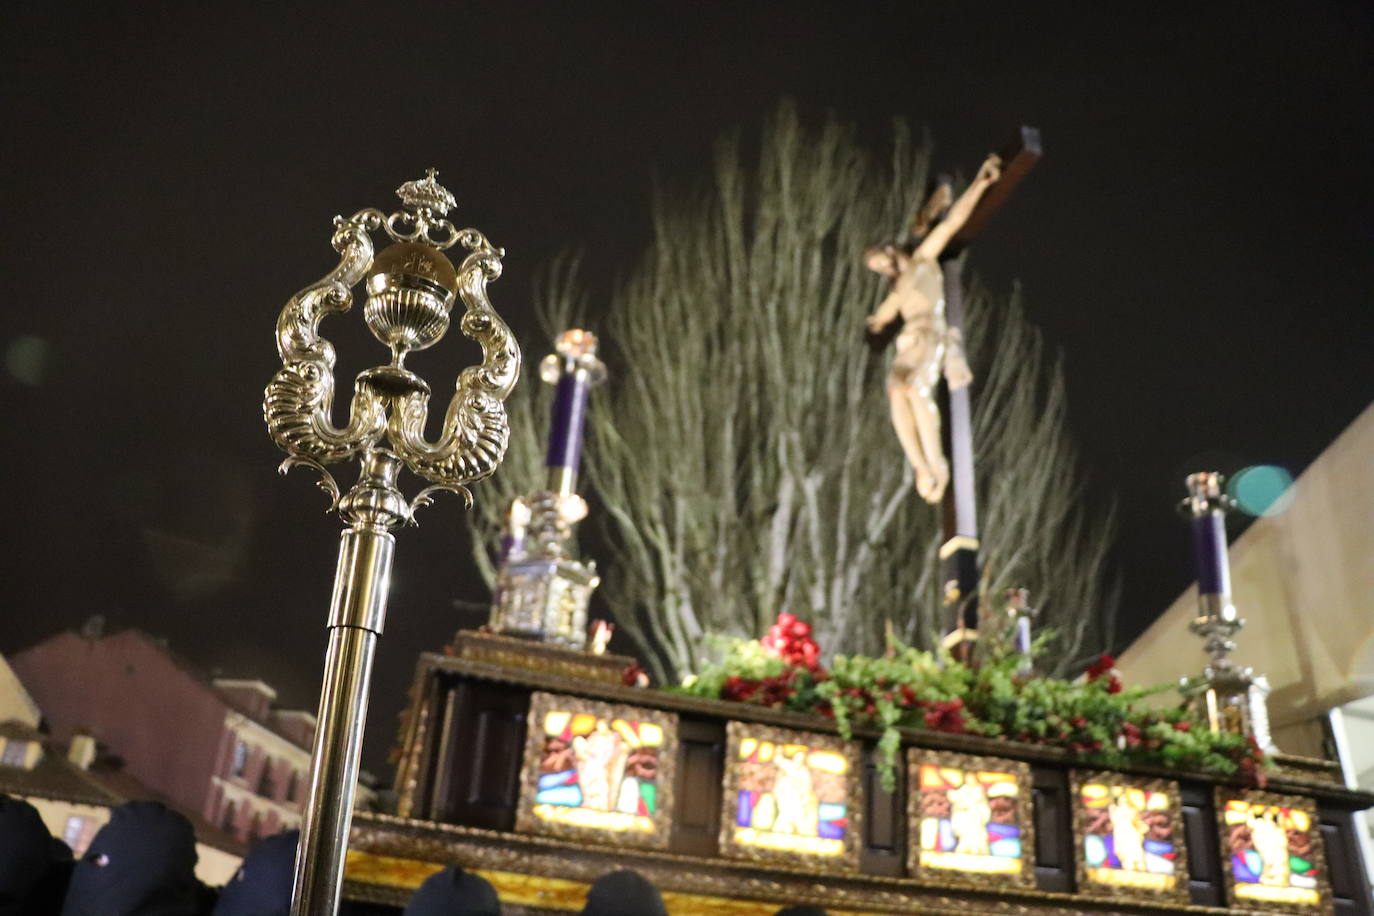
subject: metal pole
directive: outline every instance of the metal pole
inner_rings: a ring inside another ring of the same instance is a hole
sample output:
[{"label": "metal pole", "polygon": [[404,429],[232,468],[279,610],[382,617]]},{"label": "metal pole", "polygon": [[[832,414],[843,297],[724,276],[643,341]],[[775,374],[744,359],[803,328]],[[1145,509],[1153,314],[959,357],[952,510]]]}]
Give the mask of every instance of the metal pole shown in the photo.
[{"label": "metal pole", "polygon": [[334,916],[339,902],[354,803],[374,651],[383,626],[394,552],[394,536],[382,529],[354,527],[343,531],[329,621],[329,641],[312,760],[308,794],[301,830],[291,916]]},{"label": "metal pole", "polygon": [[[292,916],[334,916],[340,899],[366,715],[372,660],[383,626],[394,551],[393,527],[414,522],[414,510],[431,502],[435,493],[449,490],[472,502],[465,485],[492,474],[505,454],[510,431],[503,405],[518,379],[521,352],[486,295],[487,282],[500,276],[502,252],[474,228],[458,229],[444,217],[456,203],[431,169],[424,180],[405,182],[397,192],[405,208],[388,216],[372,207],[334,220],[333,248],[341,254],[338,267],[291,298],[277,318],[277,346],[283,365],[265,389],[263,407],[270,436],[288,455],[279,470],[302,466],[315,470],[344,522],[328,627],[330,634],[293,886]],[[353,287],[365,279],[368,298],[363,317],[374,336],[391,350],[392,361],[358,375],[347,426],[335,427],[332,416],[335,349],[318,331],[322,317],[350,308]],[[403,367],[405,353],[437,344],[447,331],[456,297],[465,307],[458,328],[482,346],[482,364],[461,371],[437,441],[425,439],[430,384]],[[327,465],[355,457],[362,459],[359,480],[343,498]],[[404,467],[430,483],[409,501],[396,485]],[[371,233],[382,230],[395,243],[375,256]],[[467,252],[457,269],[443,252],[457,244]]]}]

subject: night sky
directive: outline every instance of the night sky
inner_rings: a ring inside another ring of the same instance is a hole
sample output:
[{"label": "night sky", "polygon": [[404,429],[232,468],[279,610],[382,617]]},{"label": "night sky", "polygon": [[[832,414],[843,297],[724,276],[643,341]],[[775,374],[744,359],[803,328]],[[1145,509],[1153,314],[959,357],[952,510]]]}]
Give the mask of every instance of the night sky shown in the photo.
[{"label": "night sky", "polygon": [[[970,172],[1023,121],[1042,128],[1046,156],[975,245],[972,268],[999,293],[1020,281],[1028,313],[1065,356],[1072,426],[1089,465],[1088,499],[1119,498],[1125,632],[1141,629],[1191,581],[1186,539],[1173,511],[1187,471],[1272,463],[1300,472],[1374,397],[1374,257],[1374,116],[1374,6],[1310,0],[1301,3],[1089,5],[1052,14],[1031,3],[513,3],[297,7],[10,4],[0,41],[6,306],[1,318],[5,514],[1,650],[9,654],[95,614],[157,634],[204,669],[269,680],[284,704],[315,707],[339,525],[305,472],[281,480],[261,416],[261,390],[277,367],[273,323],[287,297],[331,268],[330,217],[368,206],[394,209],[393,188],[434,165],[459,201],[456,221],[480,228],[509,254],[491,295],[534,363],[549,344],[533,333],[529,282],[559,252],[581,247],[598,294],[630,267],[647,239],[652,182],[682,184],[707,175],[713,141],[728,128],[753,129],[785,97],[815,121],[831,110],[880,144],[896,114],[930,130],[938,169]],[[416,655],[482,618],[452,605],[487,597],[471,565],[456,501],[441,501],[400,535],[390,612],[376,671],[366,764],[380,771]],[[355,311],[323,328],[340,349],[339,389],[382,356]],[[477,348],[422,353],[413,363],[442,392]]]}]

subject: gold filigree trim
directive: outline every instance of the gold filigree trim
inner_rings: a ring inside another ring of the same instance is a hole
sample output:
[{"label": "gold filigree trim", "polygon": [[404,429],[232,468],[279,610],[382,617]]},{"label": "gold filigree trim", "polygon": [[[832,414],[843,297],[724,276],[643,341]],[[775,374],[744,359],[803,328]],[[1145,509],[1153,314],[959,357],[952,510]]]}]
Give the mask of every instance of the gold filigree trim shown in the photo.
[{"label": "gold filigree trim", "polygon": [[[481,873],[501,871],[589,883],[613,868],[631,868],[643,874],[663,891],[769,904],[773,910],[786,904],[811,903],[836,913],[845,911],[881,915],[948,916],[952,913],[976,913],[989,916],[1102,916],[1103,900],[1045,891],[1012,889],[995,892],[933,888],[908,879],[838,873],[818,874],[813,870],[774,865],[765,868],[729,860],[710,859],[646,850],[624,850],[614,853],[556,839],[417,822],[376,814],[361,814],[355,819],[348,877],[354,899],[404,904],[410,891],[397,879],[386,885],[363,879],[364,869],[385,868],[385,864],[363,864],[363,855],[379,861],[391,858],[415,860],[405,867],[418,887],[416,875],[453,863]],[[1254,916],[1254,911],[1182,904],[1120,901],[1109,904],[1113,914],[1148,916],[1164,913]]]},{"label": "gold filigree trim", "polygon": [[[499,870],[475,869],[471,872],[490,882],[504,906],[515,905],[575,913],[583,908],[591,883],[528,875]],[[395,857],[349,851],[346,867],[347,880],[354,884],[368,884],[398,889],[409,895],[429,876],[441,870],[443,866]],[[779,905],[775,903],[732,899],[709,895],[664,891],[662,895],[668,911],[696,916],[773,916]],[[871,911],[830,909],[831,916],[889,916]]]}]

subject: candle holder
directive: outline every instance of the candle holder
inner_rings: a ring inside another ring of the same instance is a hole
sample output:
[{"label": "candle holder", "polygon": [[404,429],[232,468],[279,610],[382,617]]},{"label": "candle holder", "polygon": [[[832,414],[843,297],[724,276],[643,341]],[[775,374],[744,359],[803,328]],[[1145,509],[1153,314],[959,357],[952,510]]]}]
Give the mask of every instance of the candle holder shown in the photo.
[{"label": "candle holder", "polygon": [[582,651],[587,646],[587,611],[592,593],[600,581],[594,561],[580,562],[569,555],[568,545],[575,525],[585,517],[588,506],[576,492],[587,401],[590,389],[606,380],[606,367],[597,357],[597,338],[585,330],[569,330],[558,336],[554,352],[541,361],[540,378],[556,387],[546,462],[548,476],[545,489],[513,502],[507,516],[507,529],[502,546],[502,563],[494,593],[489,629],[495,633],[543,641]]},{"label": "candle holder", "polygon": [[[415,523],[415,513],[440,491],[453,491],[472,504],[466,485],[491,474],[504,457],[509,434],[504,402],[517,380],[521,355],[512,335],[487,298],[486,284],[500,276],[502,252],[475,229],[457,229],[444,217],[456,202],[431,169],[425,179],[405,183],[397,192],[404,208],[387,216],[375,208],[336,218],[332,244],[341,259],[336,269],[290,298],[277,321],[277,346],[283,363],[265,391],[264,413],[271,438],[288,454],[279,471],[301,465],[317,471],[331,506],[345,521],[328,623],[329,642],[295,875],[292,916],[333,916],[338,905],[355,790],[373,655],[383,628],[394,549],[394,528]],[[362,372],[356,379],[347,425],[333,426],[335,349],[318,331],[322,318],[351,308],[353,287],[365,280],[364,320],[375,337],[391,350],[391,362]],[[451,309],[460,296],[465,308],[458,327],[482,346],[482,363],[459,373],[437,442],[424,439],[431,387],[403,365],[407,353],[435,345],[449,329]],[[362,467],[357,483],[343,496],[327,465],[356,458]],[[430,483],[410,499],[397,485],[403,467]],[[380,230],[394,243],[375,255],[371,234]],[[456,244],[468,252],[456,268],[443,252]]]},{"label": "candle holder", "polygon": [[1006,612],[1014,628],[1013,640],[1017,652],[1021,657],[1017,672],[1020,677],[1031,677],[1034,673],[1034,661],[1032,655],[1032,625],[1040,610],[1031,607],[1029,603],[1029,590],[1024,588],[1008,588],[1005,592]]},{"label": "candle holder", "polygon": [[1199,614],[1190,624],[1190,631],[1204,639],[1204,647],[1211,658],[1200,679],[1184,679],[1182,690],[1212,730],[1250,736],[1265,752],[1276,752],[1269,730],[1267,703],[1269,688],[1266,678],[1256,676],[1251,668],[1237,665],[1229,656],[1236,647],[1233,637],[1244,625],[1232,601],[1224,517],[1233,504],[1224,491],[1224,476],[1216,472],[1199,472],[1185,478],[1189,495],[1179,507],[1190,523],[1198,580]]}]

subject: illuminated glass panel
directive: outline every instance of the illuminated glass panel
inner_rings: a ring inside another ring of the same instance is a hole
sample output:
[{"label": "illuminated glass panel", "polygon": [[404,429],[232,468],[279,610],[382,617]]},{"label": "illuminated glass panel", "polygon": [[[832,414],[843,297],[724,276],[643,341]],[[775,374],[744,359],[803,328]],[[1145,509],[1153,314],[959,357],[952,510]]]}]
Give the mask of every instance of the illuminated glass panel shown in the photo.
[{"label": "illuminated glass panel", "polygon": [[631,844],[664,845],[667,839],[673,756],[675,752],[676,718],[668,714],[547,694],[535,694],[531,710],[530,733],[525,762],[525,791],[519,818],[520,829],[565,834],[592,830]]},{"label": "illuminated glass panel", "polygon": [[1171,891],[1184,887],[1183,864],[1176,789],[1089,778],[1078,786],[1076,802],[1080,837],[1081,873],[1086,881],[1115,888],[1154,892]]},{"label": "illuminated glass panel", "polygon": [[1030,876],[1029,843],[1026,798],[1030,786],[1024,766],[999,766],[997,761],[943,754],[945,761],[922,760],[922,751],[912,751],[913,794],[911,808],[917,868],[950,872],[951,878],[967,878],[970,874],[1018,876]]},{"label": "illuminated glass panel", "polygon": [[1228,856],[1234,896],[1241,901],[1317,906],[1322,904],[1320,857],[1312,813],[1299,807],[1242,798],[1224,800],[1221,815],[1223,839]]},{"label": "illuminated glass panel", "polygon": [[825,736],[779,730],[737,722],[730,722],[722,837],[726,852],[750,858],[779,857],[830,860],[848,867],[856,849],[855,805],[857,798],[853,751],[845,743]]}]

